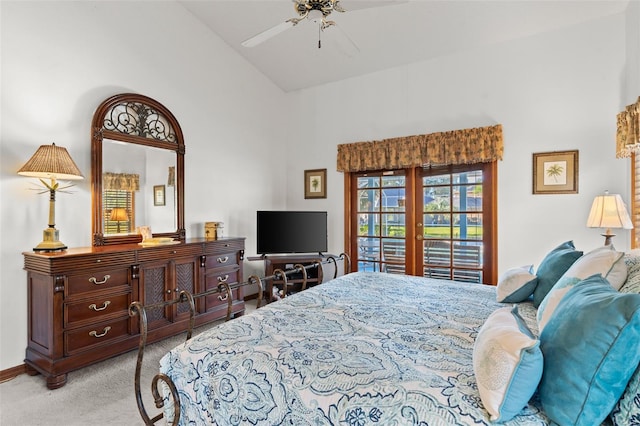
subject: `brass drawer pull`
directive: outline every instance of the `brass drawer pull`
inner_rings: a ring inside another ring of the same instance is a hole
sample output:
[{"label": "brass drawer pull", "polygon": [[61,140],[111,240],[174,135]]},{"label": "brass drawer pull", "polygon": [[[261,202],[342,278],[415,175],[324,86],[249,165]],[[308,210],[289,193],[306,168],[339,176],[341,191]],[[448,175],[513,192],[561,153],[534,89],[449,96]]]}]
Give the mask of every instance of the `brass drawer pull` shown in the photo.
[{"label": "brass drawer pull", "polygon": [[92,304],[88,306],[88,308],[97,312],[100,311],[105,310],[111,302],[111,301],[108,300],[103,303],[102,307],[98,308],[96,304]]},{"label": "brass drawer pull", "polygon": [[100,338],[106,336],[107,333],[111,330],[111,326],[106,326],[101,334],[98,334],[97,331],[94,330],[89,332],[89,335],[93,337]]},{"label": "brass drawer pull", "polygon": [[217,258],[217,261],[220,263],[224,263],[228,262],[229,258],[230,257],[226,256],[221,258],[222,257]]},{"label": "brass drawer pull", "polygon": [[92,284],[100,285],[104,284],[111,278],[110,275],[105,275],[103,279],[104,280],[99,281],[94,277],[90,277],[89,280],[89,282],[94,283]]},{"label": "brass drawer pull", "polygon": [[228,299],[228,295],[226,293],[223,295],[219,295],[218,298],[220,301],[224,301]]},{"label": "brass drawer pull", "polygon": [[219,282],[220,283],[227,282],[227,281],[229,277],[229,275],[227,274],[223,277],[221,276],[217,277],[217,279]]}]

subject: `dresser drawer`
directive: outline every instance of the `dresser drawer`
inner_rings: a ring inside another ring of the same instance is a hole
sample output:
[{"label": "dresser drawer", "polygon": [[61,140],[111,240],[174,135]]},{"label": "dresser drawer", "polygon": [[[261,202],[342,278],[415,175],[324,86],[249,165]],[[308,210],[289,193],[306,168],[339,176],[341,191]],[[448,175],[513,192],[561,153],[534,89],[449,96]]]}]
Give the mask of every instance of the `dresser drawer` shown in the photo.
[{"label": "dresser drawer", "polygon": [[97,323],[107,318],[122,317],[128,316],[128,308],[131,302],[131,293],[123,293],[121,294],[110,294],[91,297],[81,301],[70,303],[64,305],[64,310],[65,328],[70,327],[82,322]]},{"label": "dresser drawer", "polygon": [[229,284],[236,283],[238,282],[238,270],[207,270],[205,277],[205,289],[208,290],[216,288],[220,283],[225,282]]},{"label": "dresser drawer", "polygon": [[217,240],[206,240],[204,249],[206,256],[215,255],[220,253],[233,252],[239,252],[244,250],[244,239],[228,239],[224,238]]},{"label": "dresser drawer", "polygon": [[239,266],[239,256],[238,252],[225,252],[227,253],[210,254],[206,256],[206,262],[205,267],[207,271],[211,269],[221,268],[229,266]]},{"label": "dresser drawer", "polygon": [[[228,297],[225,291],[222,293],[218,293],[211,295],[205,297],[205,309],[207,312],[218,306],[224,305],[225,307],[228,303],[227,299]],[[232,289],[232,300],[239,300],[239,289]]]},{"label": "dresser drawer", "polygon": [[64,332],[64,339],[65,355],[71,355],[77,352],[87,350],[102,345],[108,344],[129,336],[129,317],[121,319],[106,321],[77,329]]},{"label": "dresser drawer", "polygon": [[[206,291],[218,288],[218,287],[223,281],[229,284],[238,283],[238,270],[233,270],[231,271],[207,271],[205,279],[205,287]],[[205,308],[208,312],[213,307],[225,303],[226,305],[226,292],[221,293],[217,293],[205,297]],[[233,298],[238,299],[238,290],[232,290]]]},{"label": "dresser drawer", "polygon": [[200,245],[195,244],[174,244],[176,245],[158,246],[141,248],[138,252],[138,261],[142,262],[155,261],[159,259],[168,259],[166,260],[182,257],[194,257],[203,253]]},{"label": "dresser drawer", "polygon": [[130,288],[129,271],[128,267],[123,269],[92,270],[76,275],[67,276],[68,284],[66,288],[66,296],[74,296],[79,294],[101,290],[110,290],[121,286]]}]

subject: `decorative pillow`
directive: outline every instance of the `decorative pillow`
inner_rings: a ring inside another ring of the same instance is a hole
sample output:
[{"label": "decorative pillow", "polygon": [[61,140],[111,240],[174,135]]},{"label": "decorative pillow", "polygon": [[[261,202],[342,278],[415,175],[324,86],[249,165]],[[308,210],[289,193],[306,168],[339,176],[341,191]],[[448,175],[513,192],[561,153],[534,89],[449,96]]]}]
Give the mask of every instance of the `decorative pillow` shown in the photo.
[{"label": "decorative pillow", "polygon": [[475,342],[473,353],[473,366],[480,396],[484,406],[489,413],[492,421],[507,421],[519,413],[524,408],[536,389],[542,375],[543,361],[539,341],[534,337],[517,311],[517,304],[513,308],[507,307],[498,309],[491,314],[480,329]]},{"label": "decorative pillow", "polygon": [[537,284],[537,276],[533,274],[533,264],[516,268],[512,268],[504,272],[499,278],[497,285],[497,301],[501,303],[516,303],[523,302],[531,296]]},{"label": "decorative pillow", "polygon": [[628,273],[626,281],[620,289],[620,292],[629,293],[640,293],[640,255],[638,255],[637,250],[634,250],[634,253],[627,253],[624,257],[624,261],[628,269]]},{"label": "decorative pillow", "polygon": [[563,275],[544,298],[538,309],[537,316],[539,331],[541,332],[561,300],[574,285],[583,280],[593,275],[598,274],[607,279],[614,289],[619,289],[627,278],[627,267],[623,259],[624,253],[617,251],[610,245],[598,248],[589,252],[581,257],[574,263],[570,267]]},{"label": "decorative pillow", "polygon": [[561,244],[546,255],[540,264],[536,272],[538,279],[538,283],[534,291],[534,306],[538,307],[546,295],[565,272],[578,258],[582,256],[583,252],[576,250],[572,240]]},{"label": "decorative pillow", "polygon": [[622,396],[616,405],[611,416],[614,426],[619,426],[640,425],[640,365],[639,365],[626,388]]},{"label": "decorative pillow", "polygon": [[577,283],[565,296],[540,334],[541,347],[544,358],[544,370],[538,391],[543,408],[550,419],[557,424],[570,424],[576,426],[601,424],[613,409],[640,362],[640,352],[637,345],[640,340],[640,295],[619,293],[599,274]]}]

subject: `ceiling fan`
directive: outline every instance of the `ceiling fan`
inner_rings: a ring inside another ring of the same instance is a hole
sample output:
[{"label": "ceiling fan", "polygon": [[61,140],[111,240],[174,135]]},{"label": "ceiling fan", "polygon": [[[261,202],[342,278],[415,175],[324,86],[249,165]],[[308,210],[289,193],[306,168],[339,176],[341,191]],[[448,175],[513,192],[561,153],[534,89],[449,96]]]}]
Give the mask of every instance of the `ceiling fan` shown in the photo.
[{"label": "ceiling fan", "polygon": [[[318,25],[319,36],[318,43],[318,47],[321,48],[320,32],[332,26],[338,27],[335,22],[327,19],[333,11],[343,13],[352,10],[378,6],[384,6],[395,3],[406,2],[407,0],[370,1],[340,0],[291,0],[294,4],[294,9],[298,15],[298,17],[291,18],[252,37],[242,42],[242,46],[249,47],[253,47],[258,45],[305,20],[311,21]],[[342,31],[342,35],[346,37],[356,50],[358,50],[352,40]],[[343,3],[347,3],[350,5],[343,8]]]}]

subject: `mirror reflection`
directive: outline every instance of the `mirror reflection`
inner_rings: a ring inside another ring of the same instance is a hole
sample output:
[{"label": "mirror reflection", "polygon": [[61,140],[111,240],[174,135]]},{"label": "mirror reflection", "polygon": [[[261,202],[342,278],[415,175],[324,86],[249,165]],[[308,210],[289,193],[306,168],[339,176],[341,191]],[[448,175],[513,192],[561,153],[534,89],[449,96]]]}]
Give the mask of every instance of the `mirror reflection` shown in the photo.
[{"label": "mirror reflection", "polygon": [[137,233],[137,228],[143,226],[150,227],[154,233],[166,233],[174,231],[177,227],[177,198],[175,181],[176,159],[175,153],[164,149],[112,140],[103,139],[103,186],[103,227],[105,235],[128,234]]}]

